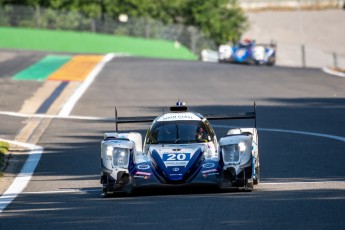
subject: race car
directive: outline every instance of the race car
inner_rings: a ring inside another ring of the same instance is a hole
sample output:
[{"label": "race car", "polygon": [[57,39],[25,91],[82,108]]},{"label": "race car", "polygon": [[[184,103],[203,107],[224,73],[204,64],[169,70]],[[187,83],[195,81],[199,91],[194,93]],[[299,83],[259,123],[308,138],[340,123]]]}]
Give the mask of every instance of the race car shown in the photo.
[{"label": "race car", "polygon": [[[117,117],[117,109],[115,117],[116,129],[114,133],[105,133],[101,146],[101,180],[103,198],[121,191],[130,194],[137,189],[154,189],[158,187],[166,188],[196,186],[212,186],[221,190],[226,189],[237,189],[249,191],[253,190],[254,184],[258,184],[260,179],[260,168],[258,144],[258,133],[256,128],[256,117],[255,102],[253,112],[219,115],[212,115],[204,116],[196,112],[189,111],[186,105],[178,102],[176,106],[170,107],[170,112],[154,117]],[[225,136],[218,140],[214,130],[209,121],[214,120],[224,120],[226,119],[254,119],[255,123],[254,128],[238,128],[230,129]],[[138,122],[153,122],[148,129],[143,144],[141,134],[137,132],[118,132],[118,124],[125,123],[136,123]]]},{"label": "race car", "polygon": [[264,65],[274,65],[276,57],[276,45],[272,43],[273,44],[257,44],[252,40],[247,39],[237,44],[232,46],[227,44],[219,46],[219,63],[238,63]]}]

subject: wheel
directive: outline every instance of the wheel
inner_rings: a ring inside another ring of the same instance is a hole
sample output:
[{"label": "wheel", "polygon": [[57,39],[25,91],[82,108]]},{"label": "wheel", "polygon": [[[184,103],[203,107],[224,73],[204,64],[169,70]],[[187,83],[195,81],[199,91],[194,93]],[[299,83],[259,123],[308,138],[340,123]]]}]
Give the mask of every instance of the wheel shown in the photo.
[{"label": "wheel", "polygon": [[255,185],[259,184],[260,180],[260,166],[256,167],[255,168],[256,176],[254,180],[253,181],[254,185]]},{"label": "wheel", "polygon": [[101,195],[102,198],[107,198],[108,197],[108,193],[107,192],[103,192]]},{"label": "wheel", "polygon": [[253,179],[247,179],[246,181],[245,179],[245,183],[244,190],[248,192],[254,191],[253,190],[254,188],[253,183]]},{"label": "wheel", "polygon": [[267,66],[271,66],[275,65],[275,58],[270,58],[267,63]]},{"label": "wheel", "polygon": [[103,198],[107,198],[108,196],[108,188],[107,187],[103,187],[101,197]]}]

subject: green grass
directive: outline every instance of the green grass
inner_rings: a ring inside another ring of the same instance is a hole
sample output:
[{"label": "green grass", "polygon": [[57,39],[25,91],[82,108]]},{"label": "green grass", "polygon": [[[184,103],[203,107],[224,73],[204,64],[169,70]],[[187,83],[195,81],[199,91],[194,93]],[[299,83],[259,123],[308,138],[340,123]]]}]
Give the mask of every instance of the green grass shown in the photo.
[{"label": "green grass", "polygon": [[178,48],[175,47],[174,42],[163,40],[154,40],[121,36],[98,34],[83,32],[43,30],[0,27],[0,48],[18,49],[44,51],[80,53],[93,53],[97,54],[114,53],[120,53],[129,54],[134,56],[160,58],[192,60],[197,60],[197,56],[193,54],[190,50],[182,46]]},{"label": "green grass", "polygon": [[0,169],[2,169],[3,165],[4,157],[4,153],[5,155],[8,151],[10,146],[9,145],[7,142],[0,141]]}]

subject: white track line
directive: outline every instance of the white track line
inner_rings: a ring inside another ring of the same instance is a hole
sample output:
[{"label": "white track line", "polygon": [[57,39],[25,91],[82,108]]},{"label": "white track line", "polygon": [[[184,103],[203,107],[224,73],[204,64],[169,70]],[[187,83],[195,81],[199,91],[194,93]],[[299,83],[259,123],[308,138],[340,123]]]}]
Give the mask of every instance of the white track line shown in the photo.
[{"label": "white track line", "polygon": [[[9,143],[21,146],[27,148],[31,149],[30,155],[23,168],[20,174],[16,178],[12,184],[0,198],[0,213],[22,192],[29,182],[36,167],[43,151],[42,147],[30,144],[17,142],[15,141],[4,140],[0,138],[0,139]],[[345,142],[345,137],[319,133],[290,130],[262,128],[257,129],[263,131],[288,133],[322,137],[337,140]],[[63,190],[59,191],[52,191],[30,192],[24,194],[33,194],[56,193],[67,193],[82,192],[82,190]],[[92,117],[74,116],[70,116],[66,115],[65,119],[95,120],[105,120],[110,118]],[[273,183],[265,182],[260,184],[269,185],[283,185],[303,183],[315,184],[326,183],[324,182],[281,182]],[[15,113],[11,112],[0,112],[0,114],[12,116],[28,116],[32,117],[37,115],[32,115]],[[222,125],[213,125],[214,127],[225,128],[237,128],[233,126]],[[41,117],[63,118],[60,116],[38,115]],[[85,190],[88,191],[95,191],[93,190]]]},{"label": "white track line", "polygon": [[[86,120],[107,121],[112,121],[115,119],[113,118],[100,117],[84,116],[65,116],[57,115],[35,114],[26,114],[14,112],[6,111],[0,111],[0,115],[14,116],[19,117],[27,117],[48,118],[52,118],[67,119]],[[321,137],[337,140],[344,142],[345,142],[345,137],[327,134],[313,132],[309,132],[292,130],[279,129],[265,128],[258,128],[259,132],[260,131],[279,132],[296,134]],[[229,128],[227,129],[236,128],[240,128],[236,126],[220,125],[213,125],[213,127],[224,128]]]},{"label": "white track line", "polygon": [[[31,150],[29,156],[24,165],[20,173],[15,179],[10,186],[0,198],[0,213],[23,191],[29,182],[38,163],[43,152],[43,148],[39,146],[31,144],[7,140],[4,140],[0,138],[0,140],[5,141],[11,144],[17,145]],[[64,117],[68,116],[77,102],[94,80],[104,67],[106,63],[112,60],[116,56],[111,53],[106,55],[101,62],[97,64],[93,70],[91,71],[83,82],[65,104],[57,117]],[[36,115],[26,115],[15,113],[7,112],[1,114],[7,115],[27,117],[48,117],[50,116]],[[86,119],[90,119],[95,120],[91,116]],[[55,118],[56,116],[50,117]]]},{"label": "white track line", "polygon": [[23,143],[15,141],[5,140],[0,138],[1,141],[4,141],[9,143],[10,144],[17,145],[31,150],[29,154],[29,156],[20,172],[11,185],[4,193],[0,198],[0,213],[23,191],[31,179],[32,176],[39,161],[43,151],[43,147],[35,145],[26,143]]},{"label": "white track line", "polygon": [[75,92],[68,100],[62,108],[60,112],[59,111],[59,116],[68,116],[77,102],[81,97],[94,80],[104,67],[106,63],[107,63],[112,60],[115,56],[113,53],[112,53],[105,55],[105,56],[101,62],[97,64],[93,70],[91,71],[83,82],[78,88]]},{"label": "white track line", "polygon": [[[326,134],[321,133],[309,132],[300,131],[290,130],[279,129],[263,128],[256,128],[260,131],[278,132],[288,133],[304,135],[314,136],[327,138],[337,140],[344,142],[345,142],[345,137],[338,136]],[[230,128],[228,129],[234,128],[238,128],[238,127],[223,125],[213,125],[213,127],[226,128]]]},{"label": "white track line", "polygon": [[323,67],[325,68],[322,68],[323,72],[327,73],[328,74],[339,77],[341,77],[345,78],[345,73],[341,72],[335,71],[327,67]]},{"label": "white track line", "polygon": [[56,115],[38,114],[30,114],[22,113],[7,111],[0,111],[0,115],[12,116],[16,117],[31,118],[48,118],[67,119],[86,120],[112,121],[114,121],[114,117],[110,118],[97,117],[87,116],[66,116]]},{"label": "white track line", "polygon": [[21,194],[55,194],[72,193],[81,193],[96,192],[100,192],[101,188],[99,189],[85,189],[87,190],[81,189],[70,189],[62,190],[48,191],[44,191],[28,192],[24,192]]}]

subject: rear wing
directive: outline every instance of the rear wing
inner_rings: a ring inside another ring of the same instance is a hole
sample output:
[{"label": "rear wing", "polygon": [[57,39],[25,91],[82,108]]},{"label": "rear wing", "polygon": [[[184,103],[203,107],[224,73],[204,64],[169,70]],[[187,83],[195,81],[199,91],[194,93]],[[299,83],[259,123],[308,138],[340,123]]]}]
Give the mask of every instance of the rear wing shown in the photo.
[{"label": "rear wing", "polygon": [[271,47],[275,49],[277,48],[277,43],[273,41],[270,42],[272,43],[256,43],[256,47],[257,46]]},{"label": "rear wing", "polygon": [[[254,101],[253,111],[249,112],[234,113],[224,114],[214,115],[212,114],[203,116],[207,119],[211,121],[214,120],[226,120],[247,119],[254,119],[255,129],[256,127],[256,104]],[[115,109],[115,128],[117,133],[118,131],[118,124],[129,123],[140,123],[153,122],[156,118],[158,116],[153,116],[133,117],[118,117],[117,110],[116,106]],[[178,107],[171,107],[170,110],[174,112],[175,111],[185,111],[180,109],[175,109]],[[184,107],[186,112],[188,107]]]},{"label": "rear wing", "polygon": [[232,113],[227,114],[211,115],[205,115],[204,117],[208,119],[209,121],[216,120],[228,120],[245,119],[254,119],[254,124],[256,129],[256,104],[254,101],[253,111],[251,112]]}]

